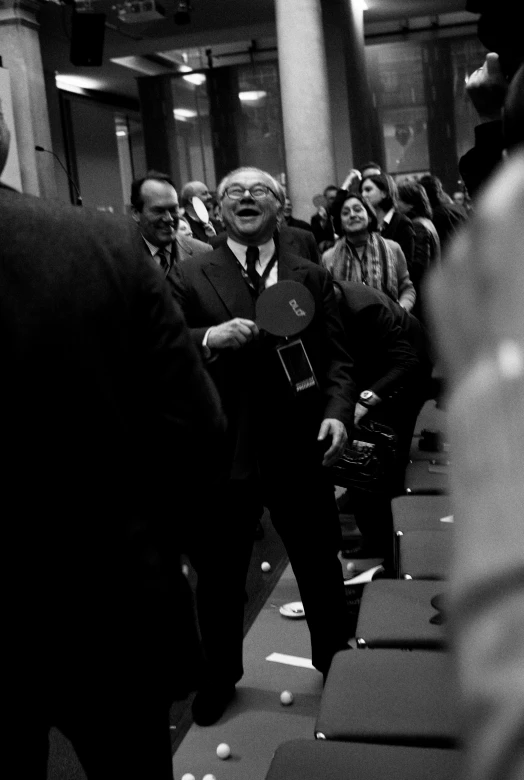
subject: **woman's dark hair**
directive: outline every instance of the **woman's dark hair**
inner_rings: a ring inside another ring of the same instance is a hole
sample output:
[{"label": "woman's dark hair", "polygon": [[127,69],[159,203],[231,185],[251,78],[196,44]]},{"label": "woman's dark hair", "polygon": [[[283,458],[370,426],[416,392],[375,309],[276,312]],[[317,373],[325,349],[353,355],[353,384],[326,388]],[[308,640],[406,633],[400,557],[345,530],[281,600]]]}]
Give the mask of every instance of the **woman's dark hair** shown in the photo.
[{"label": "woman's dark hair", "polygon": [[424,217],[432,219],[433,214],[427,193],[423,186],[417,182],[407,181],[398,186],[398,199],[411,206],[410,211],[413,216]]},{"label": "woman's dark hair", "polygon": [[368,180],[372,181],[384,194],[384,196],[380,204],[381,209],[388,211],[392,208],[396,208],[397,202],[397,187],[393,178],[388,173],[382,173],[378,174],[371,174],[363,177],[358,188],[361,194],[363,185]]},{"label": "woman's dark hair", "polygon": [[343,205],[350,199],[356,199],[363,205],[369,217],[368,230],[370,233],[378,230],[378,222],[376,213],[372,206],[359,194],[346,191],[339,191],[332,207],[332,213],[333,223],[335,231],[339,236],[343,235],[340,216]]}]

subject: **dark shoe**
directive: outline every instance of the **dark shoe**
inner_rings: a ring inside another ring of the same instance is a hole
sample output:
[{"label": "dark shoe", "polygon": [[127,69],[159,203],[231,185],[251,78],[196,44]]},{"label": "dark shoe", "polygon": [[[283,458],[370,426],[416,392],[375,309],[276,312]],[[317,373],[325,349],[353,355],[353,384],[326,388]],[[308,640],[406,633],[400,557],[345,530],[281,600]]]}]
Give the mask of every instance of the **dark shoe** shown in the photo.
[{"label": "dark shoe", "polygon": [[370,544],[361,541],[357,541],[353,544],[345,544],[341,552],[341,556],[345,559],[349,559],[354,558],[358,559],[373,558],[378,558],[383,557],[378,549]]},{"label": "dark shoe", "polygon": [[194,722],[198,725],[203,726],[208,726],[213,724],[221,718],[235,694],[235,685],[229,685],[227,686],[207,686],[198,691],[192,705],[192,714]]}]

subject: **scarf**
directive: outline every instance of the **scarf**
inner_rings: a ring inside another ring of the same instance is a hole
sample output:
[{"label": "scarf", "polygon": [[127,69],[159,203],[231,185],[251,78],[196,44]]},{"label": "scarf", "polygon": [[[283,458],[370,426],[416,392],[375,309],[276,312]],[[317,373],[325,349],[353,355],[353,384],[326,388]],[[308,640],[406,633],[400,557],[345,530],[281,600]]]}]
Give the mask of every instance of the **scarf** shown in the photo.
[{"label": "scarf", "polygon": [[398,284],[397,271],[394,253],[386,241],[376,232],[369,234],[364,252],[361,259],[351,243],[342,238],[334,245],[333,260],[331,271],[334,279],[342,281],[350,281],[362,283],[382,291],[398,303]]}]

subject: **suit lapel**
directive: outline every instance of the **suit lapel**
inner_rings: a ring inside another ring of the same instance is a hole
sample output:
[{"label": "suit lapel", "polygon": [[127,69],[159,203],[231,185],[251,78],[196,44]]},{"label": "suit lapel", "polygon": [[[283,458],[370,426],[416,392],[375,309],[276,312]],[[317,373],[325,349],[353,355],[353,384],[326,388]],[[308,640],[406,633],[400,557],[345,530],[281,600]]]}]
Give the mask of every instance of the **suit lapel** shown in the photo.
[{"label": "suit lapel", "polygon": [[203,271],[219,296],[232,317],[241,317],[249,319],[255,319],[255,302],[247,284],[243,280],[236,258],[227,246],[222,246],[208,254],[210,262],[204,267]]},{"label": "suit lapel", "polygon": [[281,250],[278,262],[278,281],[288,280],[292,280],[304,283],[307,276],[308,270],[306,266],[295,259],[295,257]]},{"label": "suit lapel", "polygon": [[189,243],[184,238],[184,237],[177,234],[174,242],[172,248],[172,258],[173,262],[181,261],[181,262],[185,261],[189,257],[191,257],[193,253],[193,249]]}]

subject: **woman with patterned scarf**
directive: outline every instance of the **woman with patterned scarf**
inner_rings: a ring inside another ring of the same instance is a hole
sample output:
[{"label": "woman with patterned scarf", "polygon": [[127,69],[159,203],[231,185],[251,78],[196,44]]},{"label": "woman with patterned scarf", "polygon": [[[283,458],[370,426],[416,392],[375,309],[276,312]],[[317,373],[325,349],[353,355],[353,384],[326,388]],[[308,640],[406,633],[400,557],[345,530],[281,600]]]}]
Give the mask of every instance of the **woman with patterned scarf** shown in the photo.
[{"label": "woman with patterned scarf", "polygon": [[394,241],[381,237],[377,230],[377,217],[371,206],[358,194],[349,194],[345,192],[338,196],[332,208],[335,231],[341,236],[334,246],[322,255],[322,263],[331,273],[335,280],[359,282],[375,288],[385,293],[407,311],[412,310],[416,297],[415,290],[409,276],[406,259],[399,245]]}]

